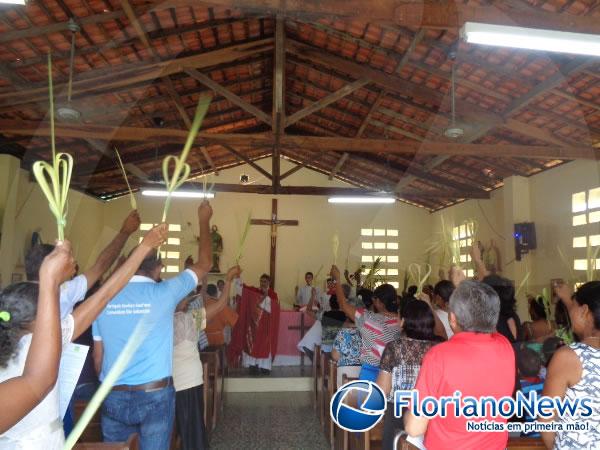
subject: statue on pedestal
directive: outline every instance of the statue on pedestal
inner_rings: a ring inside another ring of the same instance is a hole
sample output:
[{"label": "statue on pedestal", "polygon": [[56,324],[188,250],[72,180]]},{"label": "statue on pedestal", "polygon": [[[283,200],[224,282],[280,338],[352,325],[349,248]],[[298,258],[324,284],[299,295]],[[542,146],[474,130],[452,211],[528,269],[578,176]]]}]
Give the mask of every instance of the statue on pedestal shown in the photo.
[{"label": "statue on pedestal", "polygon": [[216,225],[213,225],[211,231],[212,258],[212,267],[210,271],[212,273],[219,273],[221,272],[219,267],[220,259],[223,249],[223,241],[222,237],[219,233]]}]

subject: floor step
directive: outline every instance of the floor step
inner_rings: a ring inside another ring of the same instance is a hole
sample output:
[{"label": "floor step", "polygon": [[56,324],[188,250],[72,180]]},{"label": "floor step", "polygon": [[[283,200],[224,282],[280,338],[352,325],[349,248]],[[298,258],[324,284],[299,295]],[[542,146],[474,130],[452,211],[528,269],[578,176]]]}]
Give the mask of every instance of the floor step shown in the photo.
[{"label": "floor step", "polygon": [[298,392],[311,391],[313,388],[313,377],[276,377],[270,376],[268,377],[231,377],[225,378],[225,392],[233,393],[250,392]]}]

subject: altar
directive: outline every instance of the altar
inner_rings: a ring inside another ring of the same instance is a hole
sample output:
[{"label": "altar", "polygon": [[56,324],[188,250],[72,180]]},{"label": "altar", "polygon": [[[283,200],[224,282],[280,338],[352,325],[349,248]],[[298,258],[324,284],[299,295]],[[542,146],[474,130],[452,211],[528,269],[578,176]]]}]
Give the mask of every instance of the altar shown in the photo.
[{"label": "altar", "polygon": [[[308,331],[315,321],[310,315],[294,310],[281,310],[280,314],[278,336],[278,344],[275,358],[273,362],[273,366],[299,366],[301,363],[301,355],[296,346],[303,336]],[[311,364],[307,357],[303,363]]]}]

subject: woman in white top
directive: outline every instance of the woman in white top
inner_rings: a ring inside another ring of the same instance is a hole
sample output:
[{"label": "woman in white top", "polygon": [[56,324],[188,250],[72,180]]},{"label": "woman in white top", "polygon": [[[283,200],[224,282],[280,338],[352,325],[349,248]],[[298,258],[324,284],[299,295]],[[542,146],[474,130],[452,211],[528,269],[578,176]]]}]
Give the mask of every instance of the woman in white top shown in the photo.
[{"label": "woman in white top", "polygon": [[588,399],[593,413],[588,417],[584,417],[581,411],[561,417],[554,417],[542,420],[561,422],[565,428],[569,425],[582,425],[587,421],[588,429],[581,431],[560,431],[556,433],[542,433],[542,437],[547,447],[557,449],[600,449],[600,281],[586,283],[579,288],[573,299],[569,288],[565,285],[561,285],[556,288],[557,294],[567,307],[573,330],[580,339],[580,342],[565,346],[556,351],[550,362],[543,393],[544,396],[565,398],[572,403],[577,400]]},{"label": "woman in white top", "polygon": [[192,297],[183,300],[177,307],[174,318],[173,382],[176,392],[176,428],[181,441],[181,450],[202,450],[208,447],[204,421],[203,400],[203,377],[202,364],[198,350],[198,333],[206,328],[206,322],[216,316],[228,303],[232,279],[239,277],[241,271],[238,265],[228,270],[225,284],[217,303],[204,303],[204,307],[192,310],[187,309]]},{"label": "woman in white top", "polygon": [[[40,403],[51,390],[57,380],[61,349],[59,302],[59,286],[75,274],[75,263],[69,242],[59,242],[49,255],[45,257],[39,270],[38,304],[30,350],[21,374],[0,383],[0,406],[3,412],[0,418],[0,433],[7,431]],[[18,344],[22,334],[17,327],[13,326],[21,311],[14,314],[4,306],[4,297],[29,295],[28,291],[36,287],[25,283],[8,286],[0,295],[0,368],[6,367]],[[20,302],[15,306],[27,308],[28,302]]]},{"label": "woman in white top", "polygon": [[[148,232],[141,243],[122,266],[118,268],[99,290],[70,315],[61,321],[63,346],[76,338],[87,329],[108,303],[123,287],[133,275],[148,253],[155,250],[167,237],[167,226],[163,224],[156,227]],[[58,385],[55,384],[43,400],[26,416],[0,436],[0,449],[21,450],[60,450],[64,443],[64,435],[61,418],[59,416],[59,398]],[[31,331],[35,329],[35,322],[39,287],[37,283],[26,282],[18,284],[21,295],[14,295],[10,292],[3,291],[1,308],[11,314],[11,324],[21,335],[5,366],[0,367],[0,382],[22,375],[29,355],[32,342]]]}]

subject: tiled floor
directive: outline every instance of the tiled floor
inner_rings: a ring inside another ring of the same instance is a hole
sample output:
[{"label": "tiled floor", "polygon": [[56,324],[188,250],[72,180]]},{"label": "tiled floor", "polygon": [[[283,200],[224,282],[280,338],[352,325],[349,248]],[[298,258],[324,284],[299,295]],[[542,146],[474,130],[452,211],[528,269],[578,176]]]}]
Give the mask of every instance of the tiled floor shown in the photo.
[{"label": "tiled floor", "polygon": [[276,392],[274,393],[229,393],[226,397],[224,415],[220,421],[211,440],[211,450],[251,449],[256,450],[330,450],[322,431],[317,417],[311,404],[311,392]]}]

